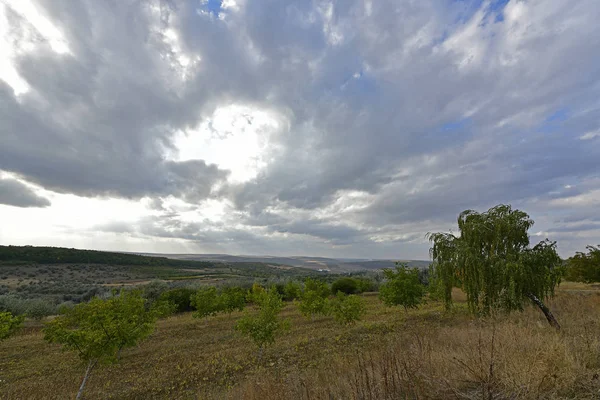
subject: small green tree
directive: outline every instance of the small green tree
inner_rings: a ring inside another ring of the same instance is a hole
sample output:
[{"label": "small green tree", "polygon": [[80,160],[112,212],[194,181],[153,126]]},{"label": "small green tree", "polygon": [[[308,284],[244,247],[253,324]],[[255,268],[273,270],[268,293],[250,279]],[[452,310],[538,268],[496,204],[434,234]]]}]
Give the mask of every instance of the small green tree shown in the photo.
[{"label": "small green tree", "polygon": [[343,325],[352,324],[361,319],[362,316],[366,313],[366,309],[364,299],[356,295],[344,295],[342,291],[338,291],[335,298],[330,301],[330,310],[337,322]]},{"label": "small green tree", "polygon": [[260,290],[257,289],[252,291],[249,296],[258,309],[258,314],[247,314],[238,321],[235,326],[235,330],[248,337],[258,346],[259,350],[258,358],[261,359],[264,347],[275,342],[276,337],[285,330],[289,329],[289,321],[285,320],[283,321],[278,318],[278,315],[282,309],[284,304],[280,294],[273,287],[268,290],[264,290],[261,286]]},{"label": "small green tree", "polygon": [[87,368],[76,398],[80,399],[83,394],[86,382],[95,366],[100,362],[113,362],[117,360],[119,351],[123,348],[133,346],[145,338],[152,332],[158,314],[153,310],[146,310],[145,300],[139,292],[129,292],[123,291],[118,295],[105,300],[95,297],[87,303],[82,303],[70,308],[64,308],[62,314],[53,320],[48,322],[44,328],[45,338],[48,342],[62,344],[64,349],[76,351],[80,358],[87,363]]},{"label": "small green tree", "polygon": [[383,272],[386,282],[380,287],[379,296],[384,303],[389,306],[393,306],[398,305],[403,306],[405,310],[412,308],[417,308],[421,303],[426,293],[426,289],[419,279],[419,272],[418,268],[409,268],[405,264],[397,263],[395,270],[389,269],[384,269]]},{"label": "small green tree", "polygon": [[553,295],[555,287],[559,284],[563,273],[562,261],[556,251],[556,243],[545,240],[530,248],[528,232],[534,223],[525,212],[512,209],[510,205],[499,205],[481,213],[471,210],[463,211],[458,218],[459,236],[449,233],[429,233],[428,237],[432,244],[431,253],[435,277],[443,283],[444,298],[447,309],[452,305],[451,292],[453,287],[460,287],[466,294],[469,308],[473,314],[488,314],[493,310],[513,311],[523,309],[525,299],[529,299],[542,310],[551,326],[560,330],[560,326],[548,308],[544,305],[543,300]]},{"label": "small green tree", "polygon": [[360,277],[362,278],[356,278],[358,293],[361,293],[375,291],[376,289],[375,283],[370,279],[365,277]]},{"label": "small green tree", "polygon": [[285,284],[284,289],[284,300],[290,301],[298,299],[300,299],[302,291],[302,287],[301,286],[298,282],[290,281]]},{"label": "small green tree", "polygon": [[168,302],[174,304],[174,312],[180,313],[195,310],[191,300],[194,295],[195,295],[196,291],[190,288],[175,288],[164,291],[160,294],[156,301],[159,302]]},{"label": "small green tree", "polygon": [[327,298],[330,294],[330,290],[328,286],[325,282],[308,278],[305,282],[304,290],[301,295],[298,307],[301,313],[306,317],[310,316],[313,320],[315,315],[327,315],[329,311],[328,308]]},{"label": "small green tree", "polygon": [[24,318],[23,316],[14,316],[9,312],[0,312],[0,341],[6,339],[17,331],[21,326],[23,322]]},{"label": "small green tree", "polygon": [[345,294],[356,294],[359,290],[358,286],[358,282],[354,279],[349,277],[342,277],[333,282],[331,286],[331,292],[334,294],[341,292]]},{"label": "small green tree", "polygon": [[240,287],[227,287],[223,288],[219,296],[220,309],[228,313],[232,313],[234,310],[243,311],[246,305],[246,291]]},{"label": "small green tree", "polygon": [[222,310],[222,307],[216,287],[202,287],[191,297],[192,305],[196,308],[196,312],[192,314],[194,318],[199,318],[211,316],[215,315]]}]

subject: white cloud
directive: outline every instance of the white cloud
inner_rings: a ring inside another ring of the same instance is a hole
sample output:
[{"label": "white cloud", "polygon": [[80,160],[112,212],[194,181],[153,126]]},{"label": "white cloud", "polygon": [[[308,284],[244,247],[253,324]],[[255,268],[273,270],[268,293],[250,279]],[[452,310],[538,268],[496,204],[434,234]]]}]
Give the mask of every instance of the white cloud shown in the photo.
[{"label": "white cloud", "polygon": [[158,1],[79,2],[6,0],[0,4],[0,171],[12,171],[4,186],[4,202],[13,206],[0,206],[1,241],[63,244],[122,249],[291,254],[307,254],[367,257],[427,258],[426,232],[454,228],[457,214],[467,208],[483,209],[504,202],[526,210],[537,220],[536,231],[557,239],[563,255],[600,240],[595,229],[600,183],[597,179],[600,150],[597,127],[600,120],[597,49],[600,44],[598,0],[462,1],[298,1],[274,2],[227,0],[220,4],[185,0],[174,2]]},{"label": "white cloud", "polygon": [[198,128],[179,133],[174,140],[175,152],[171,157],[176,161],[202,160],[216,165],[220,168],[232,171],[228,179],[233,183],[240,183],[248,181],[256,177],[260,171],[270,163],[271,158],[276,156],[276,149],[271,142],[271,138],[282,129],[283,118],[271,111],[249,106],[232,105],[217,109],[211,117],[204,120]]}]

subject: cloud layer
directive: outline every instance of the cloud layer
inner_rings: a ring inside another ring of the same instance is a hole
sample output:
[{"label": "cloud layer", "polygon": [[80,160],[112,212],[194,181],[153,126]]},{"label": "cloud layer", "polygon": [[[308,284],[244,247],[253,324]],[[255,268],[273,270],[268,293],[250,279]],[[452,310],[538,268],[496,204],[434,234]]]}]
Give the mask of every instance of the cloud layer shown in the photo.
[{"label": "cloud layer", "polygon": [[[0,170],[18,175],[21,189],[27,181],[56,194],[139,200],[147,215],[128,222],[118,218],[78,229],[137,237],[147,241],[168,239],[190,241],[198,251],[379,257],[426,257],[425,232],[453,228],[457,214],[464,209],[485,209],[498,203],[510,203],[529,212],[538,223],[532,234],[557,240],[564,255],[600,241],[597,212],[600,207],[600,57],[599,9],[595,0],[463,1],[212,1],[125,1],[117,2],[38,0],[28,6],[0,5],[6,25],[4,52],[12,64],[0,68]],[[49,206],[31,193],[1,202],[23,206]]]}]

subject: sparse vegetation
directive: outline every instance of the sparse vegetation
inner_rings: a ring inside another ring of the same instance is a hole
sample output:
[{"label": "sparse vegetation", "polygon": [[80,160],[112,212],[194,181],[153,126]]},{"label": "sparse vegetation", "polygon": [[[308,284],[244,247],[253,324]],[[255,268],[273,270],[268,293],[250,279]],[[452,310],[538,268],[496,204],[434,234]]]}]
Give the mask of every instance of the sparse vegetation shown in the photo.
[{"label": "sparse vegetation", "polygon": [[204,318],[215,315],[222,310],[218,293],[216,287],[204,287],[199,289],[191,298],[191,304],[197,310],[192,314],[196,318]]},{"label": "sparse vegetation", "polygon": [[6,339],[17,331],[21,326],[24,319],[22,316],[15,316],[8,312],[0,312],[0,341]]},{"label": "sparse vegetation", "polygon": [[327,298],[331,292],[329,286],[325,282],[309,278],[305,282],[303,291],[300,297],[300,301],[298,307],[301,313],[307,317],[311,317],[313,320],[316,315],[325,315],[329,312]]},{"label": "sparse vegetation", "polygon": [[289,328],[289,321],[285,320],[280,320],[278,316],[284,305],[281,296],[273,286],[267,290],[260,290],[255,287],[249,295],[251,300],[256,306],[258,310],[258,314],[246,314],[236,322],[235,329],[252,340],[259,347],[259,359],[261,358],[265,346],[269,345],[275,342],[276,337],[283,331]]},{"label": "sparse vegetation", "polygon": [[356,295],[346,295],[342,292],[338,291],[335,297],[331,300],[329,305],[331,313],[336,321],[341,324],[352,324],[361,319],[366,311],[366,310],[363,298]]}]

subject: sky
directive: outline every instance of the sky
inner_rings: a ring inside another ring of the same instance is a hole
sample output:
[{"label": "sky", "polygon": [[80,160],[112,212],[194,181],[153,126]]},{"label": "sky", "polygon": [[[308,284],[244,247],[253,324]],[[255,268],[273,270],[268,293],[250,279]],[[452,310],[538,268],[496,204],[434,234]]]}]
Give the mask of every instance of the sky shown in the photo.
[{"label": "sky", "polygon": [[563,258],[600,242],[600,8],[595,0],[339,0],[80,0],[0,0],[0,244],[57,246],[137,252],[296,255],[368,258],[428,259],[427,232],[457,230],[456,217],[465,209],[484,211],[500,202],[525,211],[537,222],[530,232],[532,243],[548,238],[556,241]]}]

